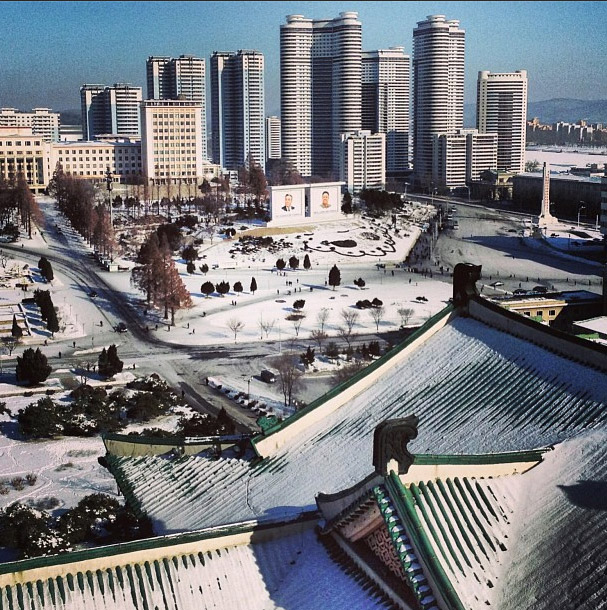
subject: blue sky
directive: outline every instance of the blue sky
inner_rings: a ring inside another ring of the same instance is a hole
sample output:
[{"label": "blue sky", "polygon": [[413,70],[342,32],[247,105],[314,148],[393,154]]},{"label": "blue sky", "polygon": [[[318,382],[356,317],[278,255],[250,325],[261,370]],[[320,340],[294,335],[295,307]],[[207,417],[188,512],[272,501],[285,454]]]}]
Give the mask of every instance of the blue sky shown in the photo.
[{"label": "blue sky", "polygon": [[342,11],[358,11],[363,29],[363,51],[402,45],[411,54],[413,28],[429,14],[444,14],[450,19],[458,19],[466,32],[466,102],[474,102],[477,72],[482,69],[496,72],[527,69],[529,78],[529,101],[535,101],[559,97],[586,99],[607,99],[607,46],[605,42],[607,2],[206,2],[0,2],[2,34],[0,42],[0,105],[26,110],[39,106],[61,110],[79,107],[79,87],[84,83],[112,84],[116,82],[128,82],[145,88],[145,61],[149,55],[169,55],[192,54],[207,58],[216,50],[256,49],[264,53],[266,60],[266,109],[268,114],[279,112],[279,29],[287,14],[297,13],[315,19],[336,17]]}]

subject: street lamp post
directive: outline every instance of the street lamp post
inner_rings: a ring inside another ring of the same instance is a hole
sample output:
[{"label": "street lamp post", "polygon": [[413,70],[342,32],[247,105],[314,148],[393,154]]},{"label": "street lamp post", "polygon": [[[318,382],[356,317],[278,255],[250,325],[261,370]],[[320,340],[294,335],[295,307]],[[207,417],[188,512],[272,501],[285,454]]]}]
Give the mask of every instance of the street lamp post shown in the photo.
[{"label": "street lamp post", "polygon": [[108,204],[110,216],[110,226],[114,227],[113,226],[113,222],[112,205],[111,196],[113,177],[109,166],[107,166],[105,176],[108,194]]},{"label": "street lamp post", "polygon": [[[586,209],[585,206],[580,205],[578,208],[577,223],[577,225],[578,229],[580,226],[580,216],[581,210]],[[579,202],[582,203],[586,203],[584,202]]]},{"label": "street lamp post", "polygon": [[247,398],[250,399],[250,391],[251,377],[248,377],[247,381],[248,387],[247,394]]}]

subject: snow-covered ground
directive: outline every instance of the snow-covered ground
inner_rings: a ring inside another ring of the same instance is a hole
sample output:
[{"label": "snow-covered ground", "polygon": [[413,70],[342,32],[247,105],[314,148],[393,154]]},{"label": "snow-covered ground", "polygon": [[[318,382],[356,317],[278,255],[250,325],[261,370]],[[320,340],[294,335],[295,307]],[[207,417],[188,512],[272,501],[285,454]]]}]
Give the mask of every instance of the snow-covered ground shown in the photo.
[{"label": "snow-covered ground", "polygon": [[526,149],[525,162],[538,161],[541,166],[544,162],[549,163],[553,171],[564,171],[574,167],[585,167],[591,164],[597,164],[600,170],[607,161],[607,151],[599,149],[590,149],[581,147],[577,148],[570,147],[540,146]]}]

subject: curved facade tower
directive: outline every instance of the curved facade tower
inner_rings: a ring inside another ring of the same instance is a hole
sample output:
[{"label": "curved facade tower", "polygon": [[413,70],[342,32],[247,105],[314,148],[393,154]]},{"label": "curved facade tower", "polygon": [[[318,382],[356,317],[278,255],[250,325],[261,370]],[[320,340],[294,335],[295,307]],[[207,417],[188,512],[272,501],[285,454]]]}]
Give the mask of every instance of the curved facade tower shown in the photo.
[{"label": "curved facade tower", "polygon": [[356,12],[344,12],[337,18],[330,20],[310,20],[301,15],[290,15],[280,31],[281,69],[282,156],[289,158],[300,173],[305,176],[315,175],[329,177],[338,171],[341,134],[361,128],[361,79],[362,27]]},{"label": "curved facade tower", "polygon": [[433,154],[433,134],[453,132],[463,127],[465,30],[460,29],[458,20],[447,20],[444,15],[434,15],[419,23],[413,32],[413,122],[414,168],[415,180],[418,185],[429,186],[432,180]]}]

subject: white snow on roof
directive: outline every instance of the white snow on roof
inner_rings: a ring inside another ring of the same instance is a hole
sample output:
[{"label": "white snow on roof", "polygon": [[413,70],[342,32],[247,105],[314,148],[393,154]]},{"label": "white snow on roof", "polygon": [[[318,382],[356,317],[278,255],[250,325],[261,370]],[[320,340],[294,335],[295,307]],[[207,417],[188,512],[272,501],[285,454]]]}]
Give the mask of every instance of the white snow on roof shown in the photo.
[{"label": "white snow on roof", "polygon": [[387,608],[381,599],[334,562],[313,531],[283,537],[269,542],[223,548],[180,556],[167,555],[164,559],[115,567],[105,570],[74,572],[21,586],[3,587],[0,591],[0,607],[18,610],[40,610],[51,607],[120,610],[127,608],[153,608],[167,610],[199,609],[250,610],[316,610],[320,608],[340,610]]}]

